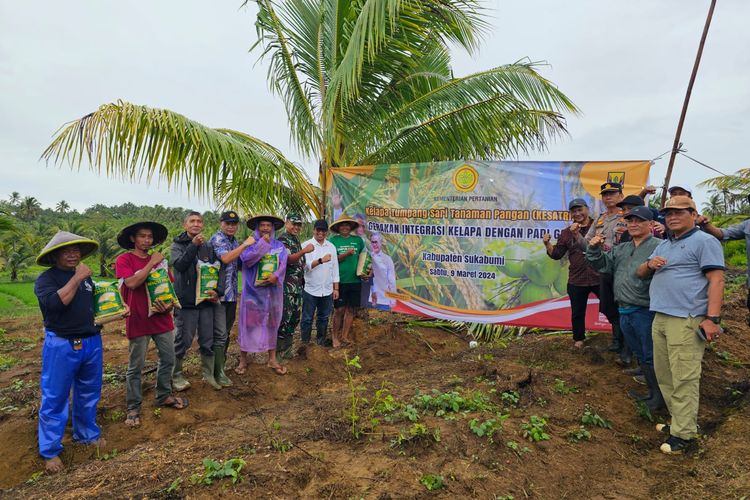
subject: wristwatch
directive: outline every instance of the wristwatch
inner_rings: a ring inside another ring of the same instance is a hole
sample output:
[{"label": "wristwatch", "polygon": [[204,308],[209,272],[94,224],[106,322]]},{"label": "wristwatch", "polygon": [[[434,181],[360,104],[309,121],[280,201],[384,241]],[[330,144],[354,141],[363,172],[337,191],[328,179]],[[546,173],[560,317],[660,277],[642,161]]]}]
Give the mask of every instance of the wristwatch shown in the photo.
[{"label": "wristwatch", "polygon": [[721,317],[719,316],[706,316],[706,318],[715,324],[719,325],[721,321]]},{"label": "wristwatch", "polygon": [[321,265],[323,264],[322,258],[319,258],[318,260],[318,264]]}]

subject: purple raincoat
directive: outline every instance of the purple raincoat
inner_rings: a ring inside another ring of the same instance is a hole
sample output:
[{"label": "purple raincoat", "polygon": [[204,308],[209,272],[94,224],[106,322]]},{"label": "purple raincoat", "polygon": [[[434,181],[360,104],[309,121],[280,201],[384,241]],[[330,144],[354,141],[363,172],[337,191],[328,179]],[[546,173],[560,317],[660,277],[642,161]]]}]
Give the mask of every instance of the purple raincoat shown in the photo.
[{"label": "purple raincoat", "polygon": [[[283,308],[283,286],[288,255],[286,247],[272,236],[271,242],[267,243],[256,230],[255,235],[256,242],[241,253],[240,258],[242,262],[242,292],[239,306],[240,311],[238,328],[239,332],[238,339],[241,351],[253,353],[258,352],[266,352],[276,348],[278,329],[282,318]],[[279,266],[275,274],[278,279],[277,284],[273,286],[254,286],[260,259],[267,254],[278,254]]]}]

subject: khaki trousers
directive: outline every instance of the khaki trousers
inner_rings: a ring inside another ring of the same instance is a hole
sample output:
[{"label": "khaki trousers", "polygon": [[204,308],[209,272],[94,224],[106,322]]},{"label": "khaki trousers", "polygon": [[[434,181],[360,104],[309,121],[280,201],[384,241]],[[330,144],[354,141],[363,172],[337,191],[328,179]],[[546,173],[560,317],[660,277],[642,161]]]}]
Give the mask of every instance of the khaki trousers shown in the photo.
[{"label": "khaki trousers", "polygon": [[701,372],[701,365],[706,343],[696,335],[700,322],[704,320],[704,316],[681,318],[660,313],[656,313],[652,326],[652,333],[654,353],[654,368],[660,389],[672,418],[670,426],[671,435],[684,439],[694,439],[697,435],[697,419],[699,404],[699,387]]}]

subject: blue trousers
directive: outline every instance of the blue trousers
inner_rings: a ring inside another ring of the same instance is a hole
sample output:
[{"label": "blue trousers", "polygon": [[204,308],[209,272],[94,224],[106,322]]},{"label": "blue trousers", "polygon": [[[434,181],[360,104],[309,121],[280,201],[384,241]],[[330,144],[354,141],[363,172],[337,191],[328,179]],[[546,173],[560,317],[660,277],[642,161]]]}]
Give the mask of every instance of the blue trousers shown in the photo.
[{"label": "blue trousers", "polygon": [[315,296],[303,291],[303,296],[302,317],[300,326],[302,343],[310,343],[313,319],[317,310],[316,331],[316,341],[319,345],[323,345],[326,337],[329,317],[333,306],[333,294],[320,297]]},{"label": "blue trousers", "polygon": [[620,313],[620,326],[626,343],[633,353],[640,364],[645,365],[653,366],[653,355],[652,324],[655,313],[650,311],[646,308],[642,308],[630,313]]},{"label": "blue trousers", "polygon": [[73,440],[84,443],[92,442],[99,439],[101,431],[96,422],[97,405],[100,399],[102,386],[103,354],[101,336],[97,335],[82,339],[82,349],[74,350],[72,341],[58,336],[47,329],[42,354],[42,363],[40,389],[41,393],[38,428],[39,452],[44,459],[50,459],[59,455],[63,449],[62,440],[68,420],[70,392],[72,387]]}]

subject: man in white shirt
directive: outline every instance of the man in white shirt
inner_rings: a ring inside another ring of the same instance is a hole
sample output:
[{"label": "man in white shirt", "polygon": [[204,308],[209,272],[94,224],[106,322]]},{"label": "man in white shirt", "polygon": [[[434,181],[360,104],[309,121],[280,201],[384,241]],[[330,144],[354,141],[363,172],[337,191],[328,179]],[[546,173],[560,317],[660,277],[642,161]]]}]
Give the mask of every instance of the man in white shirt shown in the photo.
[{"label": "man in white shirt", "polygon": [[371,303],[376,307],[380,309],[390,309],[394,302],[394,300],[386,296],[384,292],[396,292],[396,280],[394,264],[390,256],[382,252],[383,238],[382,234],[375,232],[371,236],[373,276],[373,282],[371,290]]},{"label": "man in white shirt", "polygon": [[328,232],[328,223],[323,218],[314,223],[314,237],[302,244],[303,248],[310,244],[314,247],[313,251],[307,255],[305,266],[305,283],[303,293],[302,319],[300,326],[302,344],[310,343],[313,318],[317,310],[316,328],[317,332],[316,341],[318,345],[323,345],[325,341],[329,317],[333,308],[333,301],[338,298],[339,278],[339,273],[337,253],[335,246],[326,239]]}]

